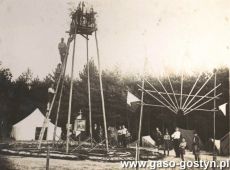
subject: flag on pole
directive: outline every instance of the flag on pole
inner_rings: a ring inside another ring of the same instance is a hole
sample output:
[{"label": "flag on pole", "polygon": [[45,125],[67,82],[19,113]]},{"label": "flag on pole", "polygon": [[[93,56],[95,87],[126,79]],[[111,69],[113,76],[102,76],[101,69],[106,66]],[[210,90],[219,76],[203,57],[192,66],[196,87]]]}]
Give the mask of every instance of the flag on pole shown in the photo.
[{"label": "flag on pole", "polygon": [[127,98],[127,103],[130,107],[131,105],[131,103],[136,102],[142,101],[134,95],[128,91]]},{"label": "flag on pole", "polygon": [[219,110],[221,110],[225,117],[226,115],[226,109],[227,103],[225,103],[219,106]]}]

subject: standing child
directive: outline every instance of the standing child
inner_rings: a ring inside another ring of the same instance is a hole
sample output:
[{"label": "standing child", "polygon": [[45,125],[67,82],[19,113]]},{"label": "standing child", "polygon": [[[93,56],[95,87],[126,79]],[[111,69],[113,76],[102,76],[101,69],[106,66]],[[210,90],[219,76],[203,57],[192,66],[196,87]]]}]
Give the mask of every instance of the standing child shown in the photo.
[{"label": "standing child", "polygon": [[167,149],[167,154],[169,157],[169,153],[170,141],[170,136],[167,129],[166,128],[166,132],[163,138],[164,138],[164,155],[166,155],[166,151]]},{"label": "standing child", "polygon": [[119,126],[118,133],[118,146],[119,148],[122,144],[122,128],[123,127]]},{"label": "standing child", "polygon": [[195,161],[200,161],[200,140],[197,133],[195,132],[194,131],[193,144],[193,153],[195,157]]},{"label": "standing child", "polygon": [[180,156],[182,160],[183,162],[184,160],[185,149],[187,145],[187,144],[184,137],[183,139],[182,137],[182,140],[179,146]]}]

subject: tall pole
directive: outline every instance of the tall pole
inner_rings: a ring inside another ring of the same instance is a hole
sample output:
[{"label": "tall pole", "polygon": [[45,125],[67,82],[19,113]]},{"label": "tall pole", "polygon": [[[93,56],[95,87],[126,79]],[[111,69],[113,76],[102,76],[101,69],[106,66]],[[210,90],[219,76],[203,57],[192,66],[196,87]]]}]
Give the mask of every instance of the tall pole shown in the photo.
[{"label": "tall pole", "polygon": [[144,100],[143,102],[144,98],[144,91],[145,83],[144,79],[145,69],[147,63],[147,59],[145,58],[144,66],[143,70],[142,81],[142,86],[141,101],[140,115],[139,124],[138,136],[137,147],[137,161],[141,160],[140,159],[140,144],[141,136],[142,126],[143,112]]},{"label": "tall pole", "polygon": [[69,103],[68,115],[67,130],[67,134],[66,139],[67,137],[66,146],[66,153],[70,152],[69,151],[69,143],[70,127],[70,121],[71,115],[72,99],[73,84],[73,80],[74,64],[75,48],[76,39],[76,35],[75,33],[74,38],[73,50],[72,61],[71,76],[70,88]]},{"label": "tall pole", "polygon": [[[214,98],[213,104],[214,104],[213,120],[213,139],[214,137],[213,141],[214,139],[213,144],[213,161],[216,161],[216,151],[215,147],[216,133],[216,119],[215,121],[216,117],[216,98]],[[217,97],[216,96],[216,87],[215,89],[216,85],[216,69],[214,69],[214,89],[215,87],[214,92],[214,97]]]},{"label": "tall pole", "polygon": [[[140,112],[139,127],[138,134],[137,149],[137,161],[141,160],[140,159],[140,146],[141,134],[142,126],[143,112],[143,102],[144,94],[144,90],[143,90],[142,89],[141,98],[141,105]],[[144,89],[144,78],[143,77],[142,84],[142,88]]]},{"label": "tall pole", "polygon": [[89,59],[88,44],[88,34],[86,40],[87,56],[87,66],[88,82],[88,98],[89,114],[89,124],[90,130],[89,128],[90,132],[90,136],[91,148],[92,146],[92,118],[91,103],[91,97],[90,82],[90,72]]},{"label": "tall pole", "polygon": [[98,64],[99,76],[100,90],[101,94],[102,106],[103,115],[104,127],[105,135],[106,149],[108,153],[108,141],[107,128],[106,117],[105,110],[104,97],[103,90],[101,70],[100,59],[99,52],[98,41],[97,37],[97,33],[95,30],[95,36],[96,44],[97,52]]}]

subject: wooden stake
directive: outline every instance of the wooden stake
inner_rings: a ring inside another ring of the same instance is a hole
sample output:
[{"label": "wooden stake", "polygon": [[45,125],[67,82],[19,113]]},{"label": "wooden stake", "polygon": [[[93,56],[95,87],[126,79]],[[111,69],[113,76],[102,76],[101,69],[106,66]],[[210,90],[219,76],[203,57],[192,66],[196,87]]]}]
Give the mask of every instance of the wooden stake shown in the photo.
[{"label": "wooden stake", "polygon": [[49,166],[50,154],[50,149],[49,144],[47,148],[47,153],[46,166],[46,170],[49,170]]}]

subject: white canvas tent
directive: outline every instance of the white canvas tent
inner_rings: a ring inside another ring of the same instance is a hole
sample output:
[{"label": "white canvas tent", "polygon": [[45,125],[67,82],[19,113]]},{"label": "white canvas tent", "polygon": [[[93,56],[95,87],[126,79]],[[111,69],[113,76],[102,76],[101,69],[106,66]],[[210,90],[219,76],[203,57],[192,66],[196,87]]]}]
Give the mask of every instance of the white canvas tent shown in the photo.
[{"label": "white canvas tent", "polygon": [[227,156],[225,155],[230,155],[230,132],[228,132],[225,136],[220,139],[220,152],[221,154]]},{"label": "white canvas tent", "polygon": [[[15,139],[16,140],[36,140],[36,136],[38,137],[39,134],[44,121],[45,116],[41,113],[41,112],[37,107],[32,113],[22,120],[14,125],[13,125],[11,133],[11,137]],[[48,132],[46,132],[46,140],[53,140],[53,134],[55,125],[51,122],[49,120],[48,127]],[[61,135],[61,128],[59,127],[57,127],[55,140],[58,140]]]},{"label": "white canvas tent", "polygon": [[[221,142],[220,144],[220,140],[215,139],[215,146],[218,152],[219,152],[221,147],[220,146]],[[214,143],[214,139],[211,138],[210,140],[212,143],[213,144]]]},{"label": "white canvas tent", "polygon": [[[154,147],[156,144],[154,140],[149,136],[143,136],[142,139],[142,147]],[[135,147],[137,142],[138,141],[135,141],[128,146],[130,146]]]},{"label": "white canvas tent", "polygon": [[142,139],[142,146],[147,147],[152,147],[156,145],[155,141],[149,136],[143,136]]}]

